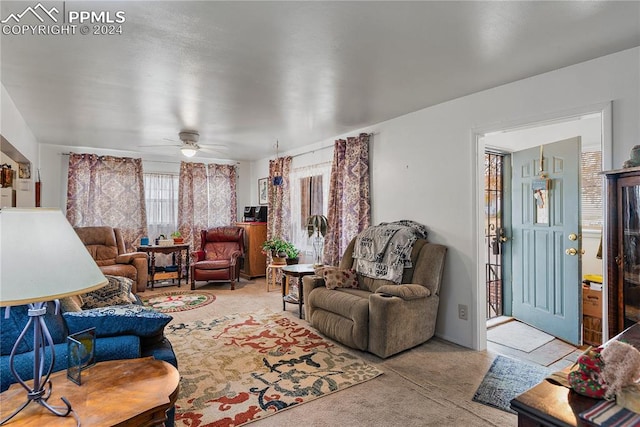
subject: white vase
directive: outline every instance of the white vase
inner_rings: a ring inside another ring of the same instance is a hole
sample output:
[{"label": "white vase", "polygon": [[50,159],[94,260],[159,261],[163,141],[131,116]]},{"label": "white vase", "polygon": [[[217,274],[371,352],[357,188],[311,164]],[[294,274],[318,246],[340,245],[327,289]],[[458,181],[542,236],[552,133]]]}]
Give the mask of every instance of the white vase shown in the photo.
[{"label": "white vase", "polygon": [[323,258],[324,238],[321,236],[315,236],[313,240],[314,258],[314,266],[319,266],[323,265]]}]

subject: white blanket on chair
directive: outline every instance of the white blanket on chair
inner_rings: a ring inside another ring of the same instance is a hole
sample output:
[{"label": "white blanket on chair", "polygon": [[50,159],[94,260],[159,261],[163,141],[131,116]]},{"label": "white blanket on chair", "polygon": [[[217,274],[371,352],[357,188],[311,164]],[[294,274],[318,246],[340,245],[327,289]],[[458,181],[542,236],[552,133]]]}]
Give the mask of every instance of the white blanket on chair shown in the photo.
[{"label": "white blanket on chair", "polygon": [[426,239],[428,233],[426,227],[413,221],[404,220],[391,223],[381,223],[380,225],[371,227],[359,234],[356,240],[353,253],[355,271],[365,276],[377,279],[384,279],[397,283],[401,283],[404,269],[412,267],[411,256],[413,245],[418,238]]}]

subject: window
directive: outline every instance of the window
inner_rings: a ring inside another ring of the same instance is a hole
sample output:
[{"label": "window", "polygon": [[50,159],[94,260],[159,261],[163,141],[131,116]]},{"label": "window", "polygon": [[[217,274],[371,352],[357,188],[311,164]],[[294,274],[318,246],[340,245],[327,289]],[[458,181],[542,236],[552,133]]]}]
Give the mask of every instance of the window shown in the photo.
[{"label": "window", "polygon": [[290,174],[291,192],[291,241],[300,251],[301,262],[311,262],[313,255],[313,249],[311,240],[308,236],[306,226],[307,218],[311,215],[327,215],[328,209],[328,200],[331,166],[331,162],[293,169]]},{"label": "window", "polygon": [[581,152],[581,214],[582,227],[586,229],[602,231],[603,223],[603,178],[601,174],[602,168],[602,155],[601,151]]},{"label": "window", "polygon": [[145,197],[147,220],[148,232],[149,236],[152,241],[163,233],[168,238],[177,228],[178,183],[179,179],[178,175],[171,174],[145,173],[144,178]]},{"label": "window", "polygon": [[302,224],[306,224],[307,218],[311,215],[321,215],[325,214],[326,209],[323,209],[323,196],[324,194],[322,186],[323,182],[323,175],[315,175],[301,178],[299,183],[300,187],[301,200],[300,203],[301,213],[300,220]]}]

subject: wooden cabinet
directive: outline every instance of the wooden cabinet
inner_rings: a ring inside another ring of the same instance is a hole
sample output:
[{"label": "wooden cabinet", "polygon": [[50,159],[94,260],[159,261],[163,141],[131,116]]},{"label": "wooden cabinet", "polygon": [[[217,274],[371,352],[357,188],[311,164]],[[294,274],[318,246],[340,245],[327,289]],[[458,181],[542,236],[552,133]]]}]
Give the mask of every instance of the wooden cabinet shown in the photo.
[{"label": "wooden cabinet", "polygon": [[266,275],[266,257],[262,252],[262,243],[267,240],[267,223],[263,222],[243,222],[235,224],[244,229],[244,258],[243,265],[240,271],[241,277],[249,279]]},{"label": "wooden cabinet", "polygon": [[640,167],[634,167],[605,173],[607,181],[606,189],[607,193],[607,272],[609,336],[613,336],[640,320]]},{"label": "wooden cabinet", "polygon": [[0,208],[5,207],[16,207],[16,191],[10,187],[5,188],[0,188]]}]

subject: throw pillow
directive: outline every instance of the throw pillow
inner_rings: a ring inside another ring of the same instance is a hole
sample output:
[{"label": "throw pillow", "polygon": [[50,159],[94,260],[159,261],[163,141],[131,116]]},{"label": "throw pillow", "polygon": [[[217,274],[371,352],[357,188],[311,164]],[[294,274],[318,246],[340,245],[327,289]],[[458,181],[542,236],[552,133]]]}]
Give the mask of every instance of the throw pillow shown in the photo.
[{"label": "throw pillow", "polygon": [[91,309],[78,312],[72,312],[62,313],[65,319],[70,333],[75,333],[92,327],[96,327],[96,337],[103,337],[125,335],[135,335],[141,337],[153,337],[163,332],[165,326],[172,320],[172,316],[135,304],[123,305]]},{"label": "throw pillow", "polygon": [[359,287],[357,274],[355,270],[341,269],[337,267],[321,267],[315,270],[315,274],[322,277],[325,281],[325,285],[328,289],[345,288],[357,288]]},{"label": "throw pillow", "polygon": [[84,310],[96,308],[130,304],[136,301],[131,292],[133,281],[129,278],[118,276],[105,275],[109,283],[103,287],[94,291],[82,295],[82,309]]}]

